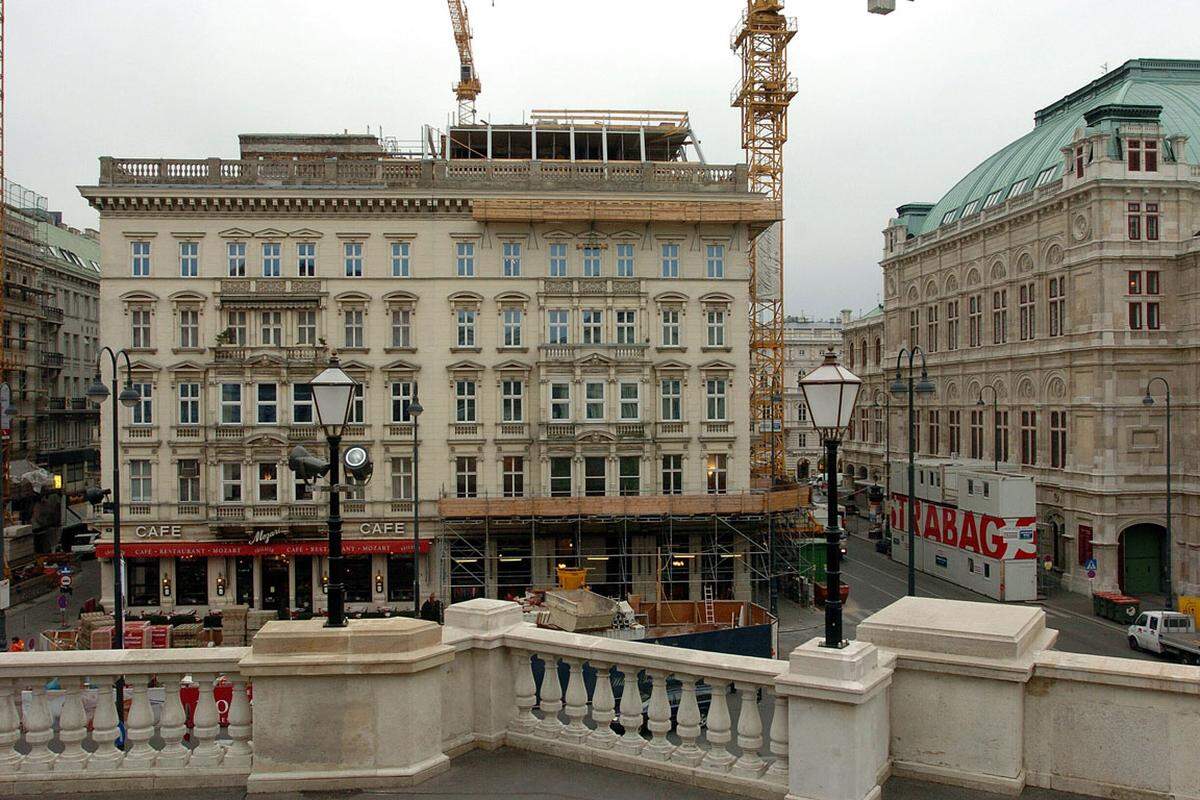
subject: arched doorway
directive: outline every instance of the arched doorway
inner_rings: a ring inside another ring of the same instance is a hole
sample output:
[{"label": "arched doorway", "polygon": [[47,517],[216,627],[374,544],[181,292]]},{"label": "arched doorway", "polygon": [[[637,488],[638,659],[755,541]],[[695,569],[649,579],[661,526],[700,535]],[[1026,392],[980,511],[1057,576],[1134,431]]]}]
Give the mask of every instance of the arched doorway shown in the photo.
[{"label": "arched doorway", "polygon": [[1121,533],[1118,541],[1119,583],[1121,591],[1129,595],[1156,594],[1163,592],[1163,549],[1165,545],[1165,530],[1163,526],[1153,523],[1141,523],[1130,527]]}]

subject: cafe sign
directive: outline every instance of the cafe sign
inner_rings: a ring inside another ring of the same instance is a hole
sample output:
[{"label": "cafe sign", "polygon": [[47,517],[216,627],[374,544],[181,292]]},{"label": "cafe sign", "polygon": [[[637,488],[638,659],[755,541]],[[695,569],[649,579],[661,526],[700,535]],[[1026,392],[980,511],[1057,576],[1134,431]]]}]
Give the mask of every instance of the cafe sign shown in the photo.
[{"label": "cafe sign", "polygon": [[361,534],[372,536],[382,536],[403,535],[405,527],[404,522],[365,522],[360,525],[359,530]]},{"label": "cafe sign", "polygon": [[140,538],[178,538],[182,536],[182,525],[140,525],[135,527],[135,534]]}]

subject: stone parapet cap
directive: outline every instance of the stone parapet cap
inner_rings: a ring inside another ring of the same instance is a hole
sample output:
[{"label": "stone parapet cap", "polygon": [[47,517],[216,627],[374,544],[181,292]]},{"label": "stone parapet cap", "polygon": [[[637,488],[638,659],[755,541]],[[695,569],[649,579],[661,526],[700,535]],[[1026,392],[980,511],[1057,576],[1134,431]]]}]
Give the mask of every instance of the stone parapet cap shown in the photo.
[{"label": "stone parapet cap", "polygon": [[455,649],[441,643],[441,626],[432,622],[402,618],[350,620],[345,628],[327,628],[322,619],[268,622],[256,635],[249,654],[239,662],[240,671],[247,676],[301,676],[355,674],[403,674],[419,672],[453,660]]},{"label": "stone parapet cap", "polygon": [[890,685],[893,673],[891,663],[884,664],[879,650],[873,645],[860,641],[852,641],[840,649],[822,647],[822,638],[814,638],[794,649],[789,657],[789,669],[776,681],[776,693],[787,696],[811,698],[858,705],[866,702]]},{"label": "stone parapet cap", "polygon": [[445,625],[442,630],[442,643],[451,646],[460,651],[472,648],[493,649],[503,646],[503,636],[508,630],[525,624],[520,606],[512,601],[478,598],[451,605],[446,608],[444,616]]},{"label": "stone parapet cap", "polygon": [[1035,677],[1158,691],[1200,696],[1200,670],[1186,665],[1055,651],[1044,651],[1036,654],[1033,668]]},{"label": "stone parapet cap", "polygon": [[58,651],[36,651],[17,653],[5,653],[0,659],[0,680],[11,679],[138,674],[195,674],[239,672],[239,663],[250,651],[250,647],[213,647],[209,648],[182,648]]}]

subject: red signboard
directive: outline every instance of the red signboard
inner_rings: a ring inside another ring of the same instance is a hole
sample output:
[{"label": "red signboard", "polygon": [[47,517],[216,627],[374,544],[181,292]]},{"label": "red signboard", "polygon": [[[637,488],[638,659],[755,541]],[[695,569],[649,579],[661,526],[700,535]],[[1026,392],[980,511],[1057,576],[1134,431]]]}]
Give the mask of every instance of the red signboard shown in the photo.
[{"label": "red signboard", "polygon": [[[153,542],[137,541],[122,544],[122,556],[126,558],[181,557],[223,557],[285,555],[294,556],[325,556],[328,551],[327,542],[322,540],[308,541],[289,541],[261,543],[202,541],[157,541]],[[343,555],[390,554],[413,554],[413,539],[349,539],[342,542]],[[102,542],[96,544],[96,556],[102,558],[113,558],[113,546],[111,542]],[[430,540],[423,538],[420,542],[420,553],[429,552]]]},{"label": "red signboard", "polygon": [[[973,512],[946,505],[915,499],[916,535],[939,542],[947,547],[955,547],[999,560],[1034,559],[1037,555],[1036,520],[1034,516],[1007,519]],[[891,514],[891,525],[894,530],[906,531],[908,522],[908,495],[894,493]]]}]

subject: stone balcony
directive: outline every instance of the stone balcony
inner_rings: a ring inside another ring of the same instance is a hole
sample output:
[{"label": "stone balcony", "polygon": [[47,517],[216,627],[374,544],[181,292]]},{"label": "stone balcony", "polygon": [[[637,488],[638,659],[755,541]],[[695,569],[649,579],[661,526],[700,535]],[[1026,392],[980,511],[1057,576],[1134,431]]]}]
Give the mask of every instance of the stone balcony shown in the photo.
[{"label": "stone balcony", "polygon": [[[1108,797],[1196,797],[1200,763],[1191,756],[1200,709],[1200,670],[1193,667],[1057,652],[1042,609],[907,597],[858,624],[859,640],[838,651],[809,640],[782,659],[753,658],[543,629],[525,623],[513,603],[480,599],[448,607],[444,627],[409,619],[353,620],[346,629],[325,629],[320,621],[268,623],[246,648],[0,653],[0,797],[122,790],[123,796],[158,797],[174,789],[221,789],[221,798],[261,792],[374,792],[437,791],[484,796],[559,795],[544,765],[637,790],[597,796],[854,800],[877,797],[888,776],[924,781],[911,797],[951,797],[935,783],[971,787],[959,797],[1046,787]],[[435,777],[480,758],[509,771],[508,790],[479,794]],[[120,749],[113,680],[124,677],[127,738]],[[464,756],[465,752],[503,747],[520,757]]]}]

